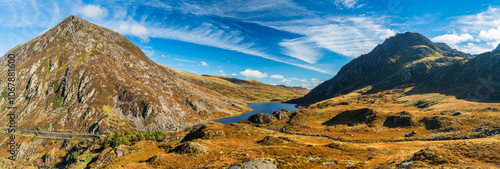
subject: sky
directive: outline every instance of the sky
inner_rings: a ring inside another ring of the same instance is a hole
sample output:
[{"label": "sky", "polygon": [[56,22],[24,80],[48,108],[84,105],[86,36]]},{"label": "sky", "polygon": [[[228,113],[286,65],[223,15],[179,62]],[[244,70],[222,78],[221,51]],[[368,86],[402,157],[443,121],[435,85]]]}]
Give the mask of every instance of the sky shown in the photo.
[{"label": "sky", "polygon": [[69,15],[75,15],[93,23],[119,32],[141,48],[146,55],[155,62],[177,69],[200,75],[204,74],[221,75],[243,79],[254,79],[270,84],[305,87],[310,89],[331,78],[349,61],[369,52],[387,38],[408,31],[421,33],[433,41],[446,43],[451,47],[467,53],[476,54],[491,51],[500,43],[500,0],[489,1],[433,0],[207,0],[115,1],[104,0],[88,1],[50,0],[39,1],[30,0],[0,0],[0,53],[4,54],[16,45],[24,43],[56,25]]}]

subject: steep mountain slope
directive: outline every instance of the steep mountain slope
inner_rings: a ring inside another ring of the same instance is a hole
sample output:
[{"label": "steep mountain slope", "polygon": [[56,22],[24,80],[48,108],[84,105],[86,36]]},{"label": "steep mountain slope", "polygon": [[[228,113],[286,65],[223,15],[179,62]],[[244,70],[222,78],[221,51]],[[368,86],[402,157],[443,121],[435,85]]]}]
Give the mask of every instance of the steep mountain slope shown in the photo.
[{"label": "steep mountain slope", "polygon": [[344,94],[369,85],[374,86],[373,91],[377,91],[391,88],[402,85],[416,83],[428,78],[430,72],[470,57],[470,55],[455,50],[443,43],[434,43],[422,35],[417,33],[407,32],[403,34],[397,34],[390,38],[386,39],[384,43],[377,46],[370,53],[360,56],[344,66],[335,77],[319,85],[304,97],[293,101],[306,104],[310,104],[327,99],[339,94]]},{"label": "steep mountain slope", "polygon": [[473,101],[488,102],[496,102],[500,101],[500,51],[495,50],[492,52],[487,52],[472,58],[461,61],[446,67],[444,69],[435,71],[427,80],[414,88],[410,93],[427,93],[434,92],[457,96],[459,98]]},{"label": "steep mountain slope", "polygon": [[[136,46],[120,34],[93,24],[75,16],[69,16],[56,26],[38,37],[12,49],[7,53],[16,55],[16,85],[17,127],[31,129],[35,128],[52,131],[99,133],[127,130],[175,130],[195,124],[202,123],[208,120],[230,115],[226,112],[241,112],[246,110],[245,103],[228,98],[216,92],[208,91],[204,88],[179,79],[170,72],[152,61]],[[7,68],[7,57],[3,56],[1,60],[0,71],[1,76],[0,83],[3,90],[0,104],[2,111],[0,118],[4,123],[8,122],[5,111],[7,104],[6,94]]]},{"label": "steep mountain slope", "polygon": [[303,88],[297,88],[284,86],[280,86],[265,84],[261,82],[254,80],[245,80],[223,76],[207,75],[203,75],[201,76],[168,67],[162,65],[165,69],[178,78],[199,86],[206,88],[207,91],[213,91],[238,101],[243,101],[247,103],[258,102],[281,101],[285,101],[296,98],[300,97],[306,94],[310,90]]}]

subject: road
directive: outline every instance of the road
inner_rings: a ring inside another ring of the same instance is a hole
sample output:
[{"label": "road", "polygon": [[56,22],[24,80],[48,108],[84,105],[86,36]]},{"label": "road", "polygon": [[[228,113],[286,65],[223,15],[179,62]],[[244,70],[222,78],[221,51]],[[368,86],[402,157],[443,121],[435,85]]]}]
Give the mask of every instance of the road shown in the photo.
[{"label": "road", "polygon": [[[36,135],[40,137],[50,137],[65,138],[69,139],[74,138],[98,138],[102,136],[102,135],[87,134],[69,133],[50,132],[33,130],[21,129],[15,128],[16,131],[19,131],[25,133],[31,133]],[[8,129],[8,127],[0,127],[3,129]]]}]

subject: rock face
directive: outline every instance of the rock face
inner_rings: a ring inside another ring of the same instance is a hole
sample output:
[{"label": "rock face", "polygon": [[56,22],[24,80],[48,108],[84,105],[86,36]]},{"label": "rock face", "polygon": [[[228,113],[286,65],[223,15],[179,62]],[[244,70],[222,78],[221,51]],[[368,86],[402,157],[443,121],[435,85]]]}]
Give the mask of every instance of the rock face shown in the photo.
[{"label": "rock face", "polygon": [[387,117],[383,125],[386,127],[394,128],[397,127],[409,127],[414,125],[413,118],[413,117],[410,113],[406,112],[400,112],[399,115]]},{"label": "rock face", "polygon": [[281,109],[283,110],[278,110],[273,112],[273,116],[277,118],[279,120],[286,119],[284,118],[289,118],[289,116],[293,113],[287,109]]},{"label": "rock face", "polygon": [[345,111],[337,115],[331,119],[321,124],[324,125],[331,126],[335,125],[344,124],[350,126],[351,126],[364,123],[367,124],[372,124],[370,123],[377,119],[378,115],[377,116],[378,113],[369,108],[366,108],[362,109]]},{"label": "rock face", "polygon": [[[43,130],[88,133],[102,133],[127,130],[161,130],[166,131],[177,130],[193,124],[206,122],[208,118],[217,118],[225,114],[224,109],[238,109],[237,105],[245,104],[231,101],[225,97],[208,92],[201,87],[176,78],[171,73],[149,59],[140,49],[123,36],[108,29],[95,25],[75,16],[69,16],[53,28],[25,44],[19,45],[9,51],[6,55],[11,54],[15,55],[16,71],[16,91],[17,97],[15,106],[19,107],[16,121],[19,128],[32,128],[37,127]],[[0,74],[7,75],[8,57],[1,57]],[[5,89],[7,84],[5,76],[0,79],[1,88]],[[0,106],[7,106],[7,98],[1,97]],[[7,122],[7,113],[2,113],[0,120]],[[206,112],[201,114],[197,112]]]},{"label": "rock face", "polygon": [[267,136],[262,140],[261,140],[256,143],[262,144],[267,146],[274,145],[282,145],[291,142],[295,142],[295,141],[285,137],[277,137],[271,136]]},{"label": "rock face", "polygon": [[421,120],[424,122],[424,123],[427,130],[430,130],[442,128],[446,126],[446,124],[450,123],[451,119],[444,117],[434,116],[434,117]]},{"label": "rock face", "polygon": [[452,64],[470,57],[470,55],[455,50],[443,43],[434,43],[422,35],[417,33],[407,32],[403,34],[397,34],[390,38],[386,39],[384,43],[377,46],[369,53],[359,57],[342,67],[336,76],[318,86],[302,98],[292,101],[297,103],[310,104],[334,97],[335,95],[348,93],[366,86],[371,85],[377,90],[396,87],[402,85],[415,83],[428,79],[432,75],[431,71],[436,70],[442,67]]},{"label": "rock face", "polygon": [[253,123],[262,124],[264,124],[271,123],[271,122],[276,120],[276,119],[273,115],[261,113],[256,113],[258,114],[255,114],[251,116],[250,116],[248,120]]},{"label": "rock face", "polygon": [[181,154],[186,154],[192,156],[200,156],[204,155],[208,153],[208,150],[202,145],[198,143],[194,142],[187,142],[185,143],[180,145],[170,151],[171,152],[173,152]]}]

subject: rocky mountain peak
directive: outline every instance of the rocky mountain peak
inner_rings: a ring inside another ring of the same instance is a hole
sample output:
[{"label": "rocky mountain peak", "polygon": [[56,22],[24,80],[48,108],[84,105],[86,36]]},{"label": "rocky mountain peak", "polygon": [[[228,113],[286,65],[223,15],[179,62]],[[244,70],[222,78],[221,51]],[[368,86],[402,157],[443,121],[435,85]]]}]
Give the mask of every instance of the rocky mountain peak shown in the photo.
[{"label": "rocky mountain peak", "polygon": [[376,46],[372,51],[357,58],[342,67],[335,77],[319,85],[297,102],[309,104],[334,97],[335,95],[348,93],[355,90],[368,86],[372,86],[375,90],[394,87],[406,84],[411,84],[416,83],[427,78],[430,71],[440,67],[452,64],[460,60],[470,57],[470,55],[456,50],[443,43],[434,43],[424,36],[418,33],[407,32],[399,34],[386,39],[383,43]]},{"label": "rocky mountain peak", "polygon": [[379,54],[383,53],[391,55],[395,53],[399,50],[403,48],[412,46],[421,45],[425,45],[431,47],[432,49],[436,49],[436,47],[434,43],[424,36],[418,33],[408,32],[404,32],[406,33],[399,33],[391,37],[386,39],[383,43],[376,46],[373,51],[369,53],[375,54]]},{"label": "rocky mountain peak", "polygon": [[[217,118],[224,115],[223,110],[243,111],[237,106],[245,103],[236,102],[218,94],[176,78],[173,74],[149,59],[142,50],[125,37],[109,29],[91,23],[76,16],[72,15],[41,35],[29,41],[10,50],[9,53],[15,55],[17,59],[16,76],[16,86],[23,86],[16,92],[25,97],[16,102],[24,107],[20,112],[28,112],[19,115],[18,128],[30,128],[44,126],[46,131],[63,130],[70,132],[101,133],[129,130],[161,130],[166,131],[177,130],[198,123],[203,123],[207,121],[207,117]],[[0,73],[6,74],[7,68],[5,56],[0,62],[5,63],[0,65]],[[5,87],[5,78],[0,80],[0,87]],[[36,122],[30,119],[45,119]],[[6,116],[0,116],[0,120],[5,120]]]},{"label": "rocky mountain peak", "polygon": [[500,43],[499,45],[492,51],[496,51],[500,50]]}]

